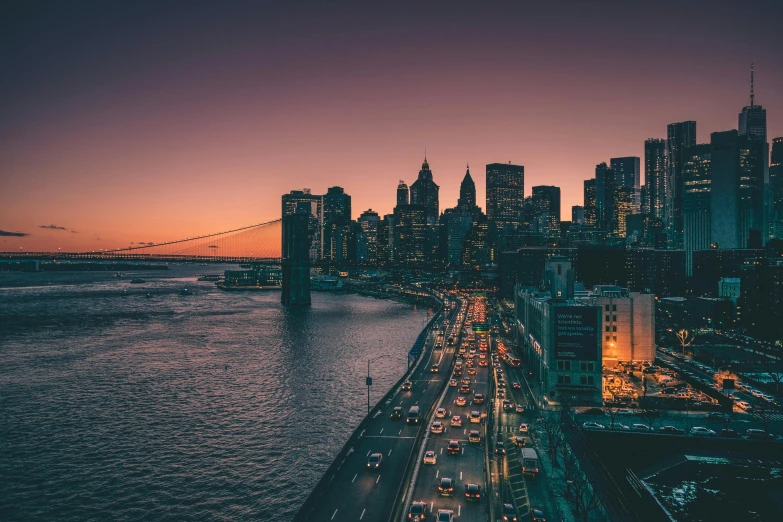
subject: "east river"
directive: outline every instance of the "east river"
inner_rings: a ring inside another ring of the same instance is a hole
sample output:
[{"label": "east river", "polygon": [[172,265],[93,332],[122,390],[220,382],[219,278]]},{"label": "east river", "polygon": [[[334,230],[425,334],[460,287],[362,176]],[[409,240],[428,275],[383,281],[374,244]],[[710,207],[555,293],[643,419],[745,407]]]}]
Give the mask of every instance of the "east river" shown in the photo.
[{"label": "east river", "polygon": [[[368,360],[391,354],[371,363],[373,402],[380,398],[406,369],[406,354],[429,317],[426,308],[350,295],[313,294],[312,308],[288,311],[279,305],[280,292],[222,292],[212,282],[195,282],[196,272],[218,274],[226,267],[179,265],[167,271],[127,273],[118,279],[114,272],[0,273],[0,520],[248,520],[289,521],[367,410],[365,379]],[[131,277],[143,278],[145,283],[130,284]]]}]

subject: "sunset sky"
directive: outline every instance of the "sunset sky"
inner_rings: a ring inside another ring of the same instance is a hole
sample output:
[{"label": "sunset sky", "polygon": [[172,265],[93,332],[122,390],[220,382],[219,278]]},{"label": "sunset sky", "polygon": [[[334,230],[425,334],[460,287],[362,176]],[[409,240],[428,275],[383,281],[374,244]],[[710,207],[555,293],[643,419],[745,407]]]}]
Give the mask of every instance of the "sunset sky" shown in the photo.
[{"label": "sunset sky", "polygon": [[767,109],[769,139],[783,135],[783,2],[744,2],[540,2],[467,3],[443,2],[380,2],[303,4],[290,2],[3,2],[0,20],[0,250],[87,250],[125,246],[132,242],[158,242],[240,227],[279,218],[281,193],[305,187],[319,194],[338,184],[352,196],[354,218],[369,207],[383,214],[392,212],[398,180],[415,181],[425,150],[440,192],[440,209],[454,206],[467,162],[476,182],[480,207],[485,207],[485,164],[510,161],[525,166],[525,193],[538,184],[561,186],[563,219],[570,219],[571,205],[582,204],[582,180],[593,177],[595,164],[615,156],[643,156],[643,141],[650,137],[665,137],[667,123],[696,119],[699,142],[708,142],[710,132],[737,128],[737,114],[748,102],[750,61],[756,64],[756,101]]}]

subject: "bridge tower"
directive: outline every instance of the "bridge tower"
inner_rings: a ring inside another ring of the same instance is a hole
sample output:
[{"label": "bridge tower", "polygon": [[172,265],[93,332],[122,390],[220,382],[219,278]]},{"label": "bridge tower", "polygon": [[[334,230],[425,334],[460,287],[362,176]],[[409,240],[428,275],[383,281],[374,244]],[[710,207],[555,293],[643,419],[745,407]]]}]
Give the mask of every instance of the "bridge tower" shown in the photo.
[{"label": "bridge tower", "polygon": [[309,226],[310,212],[305,204],[299,203],[294,214],[282,217],[282,295],[281,300],[282,304],[292,306],[311,306],[310,287],[310,266],[309,253],[310,247]]}]

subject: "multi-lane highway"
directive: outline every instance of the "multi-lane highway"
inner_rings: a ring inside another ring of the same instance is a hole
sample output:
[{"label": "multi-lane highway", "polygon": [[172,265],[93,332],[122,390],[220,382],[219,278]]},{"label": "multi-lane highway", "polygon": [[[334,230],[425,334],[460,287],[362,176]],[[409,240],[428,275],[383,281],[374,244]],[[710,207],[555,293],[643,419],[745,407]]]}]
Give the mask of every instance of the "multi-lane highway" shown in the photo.
[{"label": "multi-lane highway", "polygon": [[[418,366],[409,379],[412,385],[410,390],[400,390],[393,397],[389,406],[379,411],[369,423],[309,513],[299,513],[297,519],[328,521],[362,520],[367,521],[388,521],[392,515],[397,501],[403,495],[402,487],[409,463],[414,466],[415,460],[411,456],[419,430],[426,429],[426,413],[439,397],[444,379],[448,377],[448,373],[431,373],[431,366],[439,361],[446,367],[450,364],[453,350],[432,350],[437,335],[433,332],[426,341]],[[420,408],[422,419],[419,424],[409,424],[405,420],[412,405]],[[458,303],[456,308],[445,313],[450,324],[446,337],[452,333],[454,319],[462,306]],[[381,463],[377,468],[368,466],[368,458],[376,453],[381,455]],[[391,416],[394,406],[402,409],[402,417],[396,420]]]},{"label": "multi-lane highway", "polygon": [[[477,343],[470,345],[467,339],[471,314],[477,314],[476,306],[483,308],[483,303],[479,301],[470,306],[460,344],[465,356],[458,358],[454,371],[449,372],[449,384],[439,399],[439,406],[428,424],[429,431],[422,451],[424,457],[419,461],[414,490],[406,502],[409,512],[413,502],[424,502],[428,512],[436,516],[439,510],[451,510],[460,522],[486,521],[488,517],[487,488],[485,467],[486,411],[487,405],[491,404],[489,380],[491,375],[489,367],[480,365],[481,360],[490,361],[489,351],[480,351]],[[473,486],[478,486],[478,499],[474,496]],[[459,445],[449,452],[449,445],[455,443]],[[465,495],[471,486],[470,498]],[[415,512],[421,506],[413,506]],[[442,486],[444,491],[438,489]]]}]

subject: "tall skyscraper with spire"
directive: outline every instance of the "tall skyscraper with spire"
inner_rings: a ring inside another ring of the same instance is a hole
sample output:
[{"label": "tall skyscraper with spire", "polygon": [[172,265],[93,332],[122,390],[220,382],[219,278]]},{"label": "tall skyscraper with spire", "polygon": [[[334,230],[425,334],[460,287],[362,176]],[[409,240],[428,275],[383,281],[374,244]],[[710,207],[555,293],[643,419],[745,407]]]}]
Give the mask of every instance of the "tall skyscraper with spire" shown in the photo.
[{"label": "tall skyscraper with spire", "polygon": [[470,174],[469,165],[466,168],[466,173],[460,185],[460,196],[458,202],[458,207],[472,207],[476,205],[476,191],[475,184]]},{"label": "tall skyscraper with spire", "polygon": [[767,143],[766,111],[762,106],[755,103],[754,84],[754,64],[751,62],[750,91],[750,102],[748,106],[745,106],[739,114],[738,130],[740,135],[752,135],[757,137]]},{"label": "tall skyscraper with spire", "polygon": [[417,180],[410,186],[410,203],[413,205],[420,205],[425,207],[428,220],[431,220],[433,224],[437,221],[439,214],[439,187],[433,180],[433,175],[425,155]]}]

